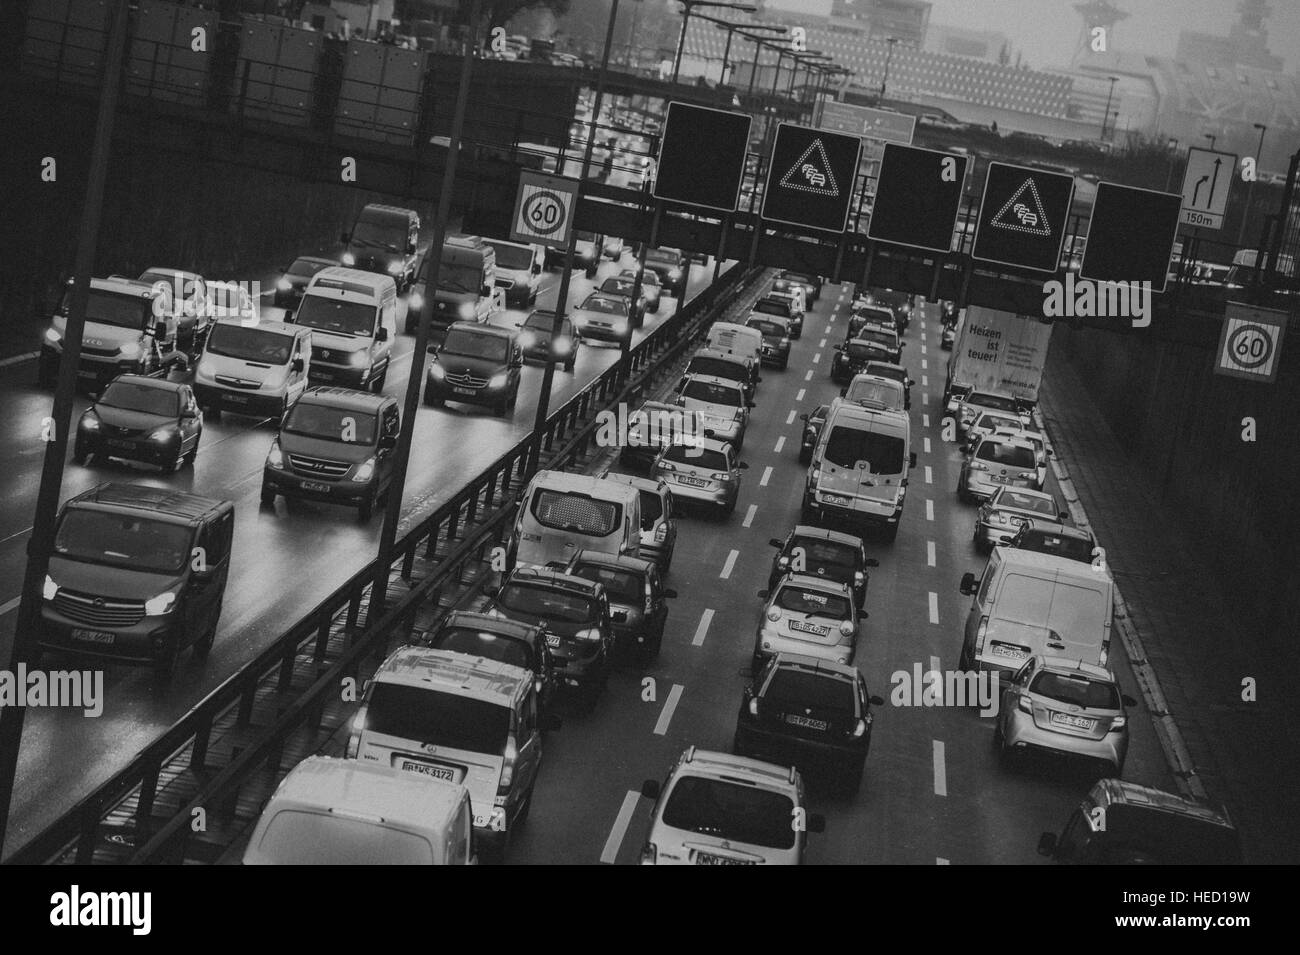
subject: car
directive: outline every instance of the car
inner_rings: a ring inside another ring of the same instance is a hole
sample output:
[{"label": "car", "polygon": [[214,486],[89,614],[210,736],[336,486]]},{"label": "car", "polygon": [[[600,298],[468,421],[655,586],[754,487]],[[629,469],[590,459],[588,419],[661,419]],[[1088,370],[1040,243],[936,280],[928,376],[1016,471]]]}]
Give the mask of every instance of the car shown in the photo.
[{"label": "car", "polygon": [[900,364],[882,361],[869,361],[863,370],[864,374],[895,380],[902,384],[904,391],[904,410],[910,409],[910,388],[914,381],[908,374],[905,368]]},{"label": "car", "polygon": [[876,288],[869,291],[868,296],[874,304],[880,305],[891,309],[902,326],[900,333],[905,332],[910,321],[910,317],[913,307],[913,294],[886,288]]},{"label": "car", "polygon": [[554,335],[555,315],[553,311],[537,309],[531,312],[525,321],[515,327],[520,329],[519,342],[525,361],[531,360],[546,363],[553,361],[562,365],[566,372],[573,372],[581,345],[581,338],[577,334],[572,320],[567,316],[562,319],[559,334]]},{"label": "car", "polygon": [[[647,835],[639,856],[641,865],[714,865],[803,864],[808,833],[824,832],[825,818],[807,809],[803,779],[794,767],[780,766],[745,757],[699,749],[692,745],[677,760],[662,783],[651,778],[642,784],[641,796],[654,802]],[[803,827],[791,822],[802,818]]]},{"label": "car", "polygon": [[731,380],[709,375],[689,375],[679,383],[677,402],[682,408],[700,413],[706,436],[735,445],[738,452],[743,445],[749,418],[749,409],[754,403],[746,399],[743,387]]},{"label": "car", "polygon": [[773,590],[760,590],[757,595],[765,602],[760,614],[753,651],[753,669],[756,674],[771,656],[781,652],[797,653],[842,664],[852,664],[855,655],[860,617],[852,590],[847,584],[814,575],[792,573],[781,579]]},{"label": "car", "polygon": [[636,286],[635,277],[625,277],[621,275],[607,277],[598,287],[598,291],[607,295],[618,296],[627,300],[628,304],[628,310],[634,328],[639,328],[643,325],[645,312],[647,307],[647,296],[643,287],[639,292],[637,299],[633,302],[633,291]]},{"label": "car", "polygon": [[689,264],[679,250],[663,248],[651,248],[646,251],[644,267],[657,273],[664,289],[668,291],[680,302],[684,297],[689,273]]},{"label": "car", "polygon": [[[587,278],[595,278],[603,253],[605,238],[597,233],[577,230],[575,234],[573,257],[573,267],[584,271]],[[548,270],[562,268],[565,257],[565,249],[547,246],[544,252],[544,267]]]},{"label": "car", "polygon": [[203,431],[203,417],[190,386],[157,378],[128,374],[115,377],[79,419],[73,450],[73,461],[83,465],[91,455],[155,464],[167,471],[194,465]]},{"label": "car", "polygon": [[906,346],[906,342],[900,341],[898,334],[890,327],[868,321],[855,335],[854,340],[873,342],[880,346],[891,363],[901,364],[902,348]]},{"label": "car", "polygon": [[855,302],[851,308],[846,329],[845,341],[859,337],[859,332],[868,325],[874,325],[894,332],[901,335],[901,327],[897,322],[893,312],[886,308]]},{"label": "car", "polygon": [[655,562],[661,572],[666,574],[669,570],[676,544],[678,528],[673,511],[673,495],[665,481],[612,472],[605,475],[605,479],[630,485],[638,491],[641,517],[640,530],[640,556]]},{"label": "car", "polygon": [[557,680],[544,626],[533,626],[485,614],[454,610],[445,616],[434,630],[419,640],[419,645],[439,650],[492,660],[516,666],[533,673],[540,713],[549,713],[557,692]]},{"label": "car", "polygon": [[[662,294],[662,286],[658,274],[652,270],[647,269],[641,273],[641,295],[644,306],[651,313],[659,313]],[[624,269],[618,274],[618,278],[626,280],[635,280],[638,273],[636,269]]]},{"label": "car", "polygon": [[1051,519],[1028,518],[1004,546],[1054,555],[1092,564],[1098,553],[1095,539],[1091,533],[1083,529],[1050,520]]},{"label": "car", "polygon": [[804,421],[804,425],[799,452],[799,462],[806,465],[810,461],[828,413],[829,405],[822,404],[818,406],[813,412],[800,414],[800,419]]},{"label": "car", "polygon": [[775,278],[773,284],[775,288],[781,288],[791,285],[798,285],[804,288],[808,301],[812,304],[820,299],[822,288],[822,277],[806,272],[783,270]]},{"label": "car", "polygon": [[1025,441],[1034,446],[1036,461],[1037,490],[1043,490],[1046,483],[1049,453],[1044,437],[1042,433],[1022,423],[1000,426],[991,431],[991,436],[998,438],[1013,438]]},{"label": "car", "polygon": [[954,348],[956,333],[955,327],[945,326],[941,332],[940,345],[941,350],[950,351]]},{"label": "car", "polygon": [[870,745],[873,720],[871,706],[884,706],[884,699],[871,694],[861,673],[854,667],[793,653],[777,653],[744,689],[732,749],[738,755],[794,766],[807,778],[822,777],[833,778],[841,790],[853,795],[859,789]]},{"label": "car", "polygon": [[760,363],[785,370],[788,366],[791,344],[791,330],[787,320],[774,316],[754,313],[746,321],[746,326],[758,330],[763,336],[762,349],[760,355]]},{"label": "car", "polygon": [[295,311],[305,289],[314,275],[322,269],[337,265],[335,260],[317,256],[300,256],[284,268],[281,275],[277,281],[273,298],[273,305],[285,309],[291,313]]},{"label": "car", "polygon": [[906,394],[904,386],[896,380],[864,373],[855,376],[852,380],[841,392],[841,396],[847,401],[859,404],[865,407],[883,410],[906,411]]},{"label": "car", "polygon": [[976,516],[973,537],[977,550],[988,551],[994,546],[1005,544],[1016,534],[1026,521],[1033,519],[1068,521],[1068,513],[1063,511],[1053,495],[1041,491],[1003,485],[997,488],[989,499],[982,504]]},{"label": "car", "polygon": [[137,280],[151,285],[162,283],[171,291],[175,312],[177,350],[193,358],[198,355],[214,314],[214,304],[209,294],[209,285],[202,275],[191,271],[159,267],[153,267],[144,271]]},{"label": "car", "polygon": [[632,335],[632,319],[629,309],[630,302],[626,297],[600,292],[592,292],[572,313],[573,324],[579,335],[584,341],[605,341],[620,344],[630,343]]},{"label": "car", "polygon": [[801,337],[807,310],[805,295],[802,286],[795,286],[783,291],[775,290],[769,292],[763,298],[773,300],[785,300],[790,303],[791,313],[790,319],[791,337],[797,340]]},{"label": "car", "polygon": [[895,363],[891,352],[879,342],[869,339],[855,339],[842,344],[835,345],[830,374],[832,381],[846,385],[856,375],[865,371],[869,362],[878,361]]},{"label": "car", "polygon": [[702,347],[694,353],[688,363],[679,384],[679,390],[688,375],[709,375],[734,381],[743,388],[747,400],[752,401],[757,385],[761,380],[761,376],[757,374],[756,364],[753,359],[741,354],[709,347]]},{"label": "car", "polygon": [[986,411],[978,414],[965,429],[963,450],[968,451],[975,447],[983,437],[992,435],[996,432],[1002,437],[1016,437],[1024,424],[1018,416]]},{"label": "car", "polygon": [[550,568],[518,567],[509,574],[499,588],[488,587],[487,593],[492,599],[484,613],[533,626],[545,626],[556,674],[566,691],[576,693],[592,708],[608,683],[614,639],[613,623],[607,593],[597,583]]},{"label": "car", "polygon": [[308,387],[313,335],[312,329],[277,321],[258,321],[255,325],[224,318],[213,322],[204,343],[203,351],[194,369],[193,389],[200,406],[215,420],[220,420],[224,411],[257,417],[272,417],[277,421]]},{"label": "car", "polygon": [[771,538],[768,543],[778,551],[773,560],[767,584],[769,592],[789,573],[806,574],[848,585],[853,593],[856,607],[863,608],[869,583],[868,568],[879,567],[878,560],[867,557],[860,537],[801,523],[785,539]]},{"label": "car", "polygon": [[626,247],[624,240],[615,236],[604,236],[601,248],[602,255],[607,257],[612,260],[617,261],[622,255]]},{"label": "car", "polygon": [[447,400],[489,406],[497,417],[503,417],[517,402],[524,360],[519,333],[514,330],[472,322],[456,322],[450,326],[442,343],[428,346],[433,358],[427,366],[424,401],[427,406],[442,407]]},{"label": "car", "polygon": [[959,500],[967,502],[988,500],[999,487],[1006,485],[1023,488],[1037,488],[1038,476],[1034,447],[1026,441],[1010,438],[996,438],[991,436],[982,439],[961,465],[956,489]]},{"label": "car", "polygon": [[488,238],[483,241],[495,251],[496,270],[495,275],[495,287],[503,290],[507,306],[526,308],[535,304],[541,285],[541,273],[543,269],[543,257],[541,247],[526,243]]},{"label": "car", "polygon": [[582,550],[574,554],[564,572],[601,584],[608,598],[616,647],[635,652],[644,660],[656,658],[660,654],[668,613],[668,600],[676,598],[677,591],[663,586],[659,569],[653,561],[625,556]]},{"label": "car", "polygon": [[789,328],[789,338],[800,338],[802,333],[803,317],[802,313],[798,313],[791,298],[784,296],[769,293],[756,301],[751,311],[750,318],[765,318],[771,316],[785,321]]},{"label": "car", "polygon": [[648,470],[663,449],[673,443],[684,443],[688,435],[693,441],[696,436],[704,434],[702,418],[698,412],[688,411],[675,404],[647,400],[637,409],[628,415],[626,441],[620,448],[619,463],[625,466]]},{"label": "car", "polygon": [[957,410],[958,437],[960,442],[965,443],[968,430],[984,412],[1002,413],[1009,418],[1019,418],[1022,426],[1028,424],[1027,416],[1022,415],[1020,402],[1011,396],[990,392],[972,390],[961,400]]},{"label": "car", "polygon": [[1122,774],[1130,738],[1126,707],[1135,706],[1137,701],[1122,693],[1115,675],[1105,667],[1055,656],[1032,655],[1025,661],[1003,692],[993,738],[1003,764],[1032,751],[1083,758],[1100,765],[1105,776]]},{"label": "car", "polygon": [[724,518],[734,512],[741,482],[740,471],[749,468],[747,463],[739,461],[736,452],[731,444],[706,437],[697,447],[674,445],[663,450],[655,460],[652,470],[653,477],[665,483],[672,492],[675,503],[679,501],[703,504],[709,507],[720,517]]}]

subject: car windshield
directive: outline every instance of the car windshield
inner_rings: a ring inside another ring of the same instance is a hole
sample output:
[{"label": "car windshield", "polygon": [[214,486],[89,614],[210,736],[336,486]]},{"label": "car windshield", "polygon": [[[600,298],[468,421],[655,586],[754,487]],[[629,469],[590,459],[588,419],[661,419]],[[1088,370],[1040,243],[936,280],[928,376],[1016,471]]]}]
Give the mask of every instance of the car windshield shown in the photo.
[{"label": "car windshield", "polygon": [[496,263],[498,267],[511,270],[529,270],[533,262],[533,252],[531,248],[518,246],[506,243],[490,241],[486,243],[496,250]]},{"label": "car windshield", "polygon": [[1017,538],[1016,545],[1022,549],[1058,555],[1065,558],[1092,563],[1094,546],[1090,540],[1069,535],[1056,534],[1038,530],[1032,530]]},{"label": "car windshield", "polygon": [[663,824],[673,828],[715,837],[732,842],[746,843],[776,849],[791,849],[795,844],[795,829],[790,823],[795,807],[792,800],[783,794],[738,783],[687,775],[679,778],[672,787],[662,815]]},{"label": "car windshield", "polygon": [[[524,327],[530,329],[550,333],[554,326],[554,314],[544,312],[535,312],[525,320]],[[561,335],[567,336],[572,334],[572,323],[567,317],[562,320]]]},{"label": "car windshield", "polygon": [[80,508],[73,508],[66,511],[60,521],[53,549],[60,557],[97,564],[106,564],[143,572],[176,573],[191,559],[192,530],[187,527],[132,514],[120,514]]},{"label": "car windshield", "polygon": [[534,497],[530,512],[543,527],[600,537],[608,536],[619,527],[622,519],[622,506],[612,501],[597,499],[586,494],[565,492],[543,488]]},{"label": "car windshield", "polygon": [[475,330],[460,328],[453,328],[448,331],[441,350],[443,353],[484,359],[493,361],[504,362],[508,356],[510,343],[507,338],[496,334],[482,334]]},{"label": "car windshield", "polygon": [[818,568],[832,566],[852,571],[858,569],[860,562],[859,550],[854,546],[837,542],[813,538],[797,537],[792,541],[791,548],[802,548],[806,568],[814,574]]},{"label": "car windshield", "polygon": [[820,710],[833,710],[848,714],[855,714],[855,696],[853,684],[842,676],[814,672],[798,666],[778,666],[762,695],[764,702],[770,702],[786,708],[797,707],[814,707]]},{"label": "car windshield", "polygon": [[601,292],[623,296],[631,296],[635,280],[616,277],[610,277],[604,281],[600,287]]},{"label": "car windshield", "polygon": [[[152,311],[151,300],[135,294],[121,294],[90,288],[85,315],[87,322],[139,330],[149,327],[149,318]],[[71,299],[71,287],[64,292],[57,314],[67,317]]]},{"label": "car windshield", "polygon": [[230,323],[218,322],[213,325],[208,336],[206,348],[208,353],[254,362],[277,366],[286,364],[289,360],[294,337],[282,333],[269,331],[256,327]]},{"label": "car windshield", "polygon": [[657,249],[652,249],[647,251],[646,256],[646,261],[675,266],[679,265],[681,260],[679,254],[673,251]]},{"label": "car windshield", "polygon": [[304,277],[308,277],[312,276],[322,269],[332,264],[328,262],[314,261],[303,258],[299,258],[294,261],[287,270],[287,274]]},{"label": "car windshield", "polygon": [[779,588],[774,603],[782,609],[811,616],[823,617],[838,620],[850,619],[850,603],[846,598],[812,589],[791,585],[787,585]]},{"label": "car windshield", "polygon": [[370,336],[374,331],[378,310],[373,304],[327,298],[308,292],[302,300],[294,318],[295,324],[341,335]]},{"label": "car windshield", "polygon": [[859,332],[859,338],[879,343],[891,349],[897,345],[896,336],[890,333],[869,328],[865,328]]},{"label": "car windshield", "polygon": [[354,444],[370,445],[374,442],[376,431],[376,415],[351,409],[319,404],[312,401],[299,400],[290,411],[282,429],[284,433],[301,435],[317,439]]},{"label": "car windshield", "polygon": [[1120,700],[1117,688],[1113,683],[1099,681],[1082,674],[1060,674],[1045,670],[1034,677],[1029,687],[1030,692],[1060,703],[1088,708],[1120,709]]},{"label": "car windshield", "polygon": [[879,357],[887,351],[880,344],[873,342],[856,339],[848,343],[846,351],[851,360],[861,362],[874,357]]},{"label": "car windshield", "polygon": [[985,413],[978,418],[974,426],[977,429],[987,430],[991,431],[1000,428],[1018,429],[1022,423],[1017,419],[1004,416]]},{"label": "car windshield", "polygon": [[708,403],[734,407],[742,407],[745,403],[743,391],[735,386],[696,379],[690,379],[681,393],[686,398]]},{"label": "car windshield", "polygon": [[791,310],[788,300],[774,300],[766,298],[757,302],[754,307],[753,311],[785,317],[789,316]]},{"label": "car windshield", "polygon": [[170,388],[162,388],[145,384],[119,380],[110,383],[97,404],[125,410],[172,417],[178,416],[181,410],[180,393]]},{"label": "car windshield", "polygon": [[774,322],[751,318],[746,323],[748,327],[757,329],[764,337],[775,338],[783,338],[786,334],[786,328]]},{"label": "car windshield", "polygon": [[902,410],[903,404],[903,396],[896,383],[890,383],[865,379],[852,382],[844,397],[851,401],[858,402],[877,403],[887,409],[896,410]]},{"label": "car windshield", "polygon": [[366,708],[365,731],[451,749],[494,755],[504,754],[509,735],[512,710],[508,707],[497,703],[436,689],[381,681],[373,684]]},{"label": "car windshield", "polygon": [[1104,589],[1091,589],[1014,573],[1007,576],[996,603],[996,612],[999,619],[1046,629],[1062,636],[1100,634],[1111,614]]},{"label": "car windshield", "polygon": [[744,365],[736,362],[727,361],[719,358],[704,356],[697,356],[692,358],[686,369],[687,374],[709,375],[735,381],[743,381],[748,379],[748,371]]},{"label": "car windshield", "polygon": [[854,468],[861,462],[866,461],[869,472],[877,474],[900,474],[904,469],[904,440],[899,436],[840,425],[833,428],[826,443],[824,457],[826,461],[839,467]]},{"label": "car windshield", "polygon": [[610,600],[618,603],[639,605],[643,599],[644,584],[640,575],[631,572],[597,564],[577,564],[571,572],[576,576],[603,584]]},{"label": "car windshield", "polygon": [[597,236],[593,233],[576,229],[575,233],[576,239],[583,242],[594,242],[597,240]]},{"label": "car windshield", "polygon": [[1027,469],[1036,467],[1036,457],[1033,449],[1025,446],[993,440],[985,440],[980,443],[975,455],[976,459],[1010,467]]},{"label": "car windshield", "polygon": [[[645,286],[647,285],[657,287],[660,285],[659,275],[651,270],[647,270],[642,273],[642,285]],[[634,275],[625,275],[624,277],[631,279]]]},{"label": "car windshield", "polygon": [[352,244],[372,248],[377,248],[396,252],[401,250],[401,246],[407,231],[405,220],[372,221],[361,220],[357,222],[351,237]]},{"label": "car windshield", "polygon": [[1027,511],[1055,518],[1058,513],[1057,505],[1051,497],[1026,492],[1005,487],[999,490],[994,501],[995,506]]},{"label": "car windshield", "polygon": [[481,269],[476,266],[448,262],[444,258],[439,267],[438,289],[445,291],[453,292],[478,294],[481,287],[484,283]]},{"label": "car windshield", "polygon": [[675,445],[664,451],[664,460],[676,464],[689,465],[704,471],[718,473],[729,473],[726,456],[723,452],[714,450]]},{"label": "car windshield", "polygon": [[628,308],[627,300],[622,297],[613,297],[606,294],[593,294],[583,302],[580,308],[587,311],[619,315],[626,315]]},{"label": "car windshield", "polygon": [[469,627],[448,627],[438,632],[429,643],[433,648],[478,656],[527,669],[533,669],[533,654],[528,644],[519,638],[506,636]]},{"label": "car windshield", "polygon": [[1017,408],[1016,403],[1013,399],[1003,396],[986,393],[971,392],[965,400],[969,404],[983,408],[988,408],[1016,413]]},{"label": "car windshield", "polygon": [[425,836],[393,827],[378,819],[373,820],[354,818],[330,812],[305,809],[282,809],[275,812],[257,844],[256,851],[260,857],[278,865],[429,865],[435,861],[431,844]]},{"label": "car windshield", "polygon": [[581,623],[595,620],[598,615],[597,603],[594,599],[582,594],[546,586],[512,582],[503,587],[498,598],[499,603],[508,610],[530,616],[571,623]]}]

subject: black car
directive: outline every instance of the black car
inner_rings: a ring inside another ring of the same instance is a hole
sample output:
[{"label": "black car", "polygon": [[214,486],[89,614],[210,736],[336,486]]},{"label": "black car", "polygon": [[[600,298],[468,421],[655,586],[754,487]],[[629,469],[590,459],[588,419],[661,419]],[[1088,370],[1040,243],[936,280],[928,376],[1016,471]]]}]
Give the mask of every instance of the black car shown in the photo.
[{"label": "black car", "polygon": [[690,360],[682,375],[678,388],[692,375],[708,375],[734,381],[743,388],[747,402],[753,400],[757,384],[762,378],[756,374],[752,358],[746,358],[734,353],[708,347],[704,347],[697,350]]},{"label": "black car", "polygon": [[83,465],[91,454],[148,463],[175,470],[194,464],[203,430],[202,415],[190,386],[146,376],[120,375],[108,384],[95,403],[84,412],[78,424],[72,460]]},{"label": "black car", "polygon": [[[574,268],[583,270],[588,278],[594,278],[603,256],[605,238],[599,234],[577,230],[572,263]],[[544,267],[548,270],[562,268],[565,257],[565,250],[548,246],[544,252]]]},{"label": "black car", "polygon": [[889,361],[896,364],[901,364],[902,349],[907,344],[901,340],[898,333],[891,327],[869,321],[861,328],[857,332],[853,340],[874,342],[882,348],[889,357]]},{"label": "black car", "polygon": [[[662,294],[662,287],[657,273],[648,269],[641,273],[641,295],[646,308],[649,312],[657,313],[660,307]],[[624,269],[617,276],[622,279],[635,280],[637,273],[635,269]]]},{"label": "black car", "polygon": [[1096,543],[1090,532],[1056,522],[1029,519],[1008,542],[1005,546],[1054,555],[1087,563],[1093,563]]},{"label": "black car", "polygon": [[427,369],[424,402],[432,406],[442,406],[447,400],[489,406],[499,418],[516,404],[523,362],[523,354],[517,331],[471,322],[458,322],[450,326],[443,343],[428,347],[434,357]]},{"label": "black car", "polygon": [[788,366],[791,344],[790,328],[787,322],[773,316],[753,314],[746,320],[746,326],[759,331],[762,336],[760,363],[785,370]]},{"label": "black car", "polygon": [[847,793],[857,793],[869,750],[873,718],[870,706],[884,706],[884,700],[869,693],[864,678],[854,667],[802,655],[776,654],[765,664],[745,690],[738,715],[733,747],[734,753],[782,765],[793,765],[807,777],[833,778]]},{"label": "black car", "polygon": [[956,334],[954,327],[950,326],[945,326],[941,334],[940,346],[941,350],[951,351],[954,347]]},{"label": "black car", "polygon": [[813,274],[788,270],[784,270],[777,275],[774,281],[774,287],[780,289],[792,286],[803,286],[809,306],[820,298],[822,286],[822,277]]},{"label": "black car", "polygon": [[677,597],[676,591],[663,586],[658,566],[652,561],[594,551],[582,550],[575,554],[566,569],[566,573],[601,584],[608,598],[616,646],[628,650],[635,650],[644,660],[658,657],[661,648],[668,612],[667,600]]},{"label": "black car", "polygon": [[565,371],[573,372],[581,342],[569,317],[562,318],[560,334],[553,337],[555,313],[547,310],[534,310],[522,324],[517,326],[520,330],[519,340],[525,360],[544,362],[552,361],[562,365]]},{"label": "black car", "polygon": [[901,325],[901,331],[905,331],[910,322],[910,315],[913,308],[913,296],[909,293],[887,289],[871,289],[868,296],[877,304],[887,307],[893,311],[896,318]]},{"label": "black car", "polygon": [[634,303],[632,297],[636,282],[634,277],[620,275],[607,277],[599,286],[598,291],[607,295],[616,295],[627,300],[629,313],[634,329],[642,326],[647,305],[647,296],[644,288],[640,289],[638,297]]},{"label": "black car", "polygon": [[308,284],[316,273],[325,268],[336,266],[338,261],[316,256],[300,256],[284,269],[282,274],[277,281],[273,301],[274,305],[292,312],[296,309]]},{"label": "black car", "polygon": [[656,272],[664,289],[680,301],[684,296],[689,275],[689,264],[678,250],[662,248],[652,248],[646,251],[645,267]]},{"label": "black car", "polygon": [[547,645],[547,633],[544,627],[525,624],[485,614],[455,611],[445,617],[436,630],[426,636],[422,643],[432,648],[476,656],[516,666],[534,673],[537,696],[545,712],[555,697],[557,686],[551,653]]},{"label": "black car", "polygon": [[805,464],[809,463],[828,413],[829,405],[820,405],[813,412],[800,414],[800,419],[805,421],[799,453],[799,462]]},{"label": "black car", "polygon": [[848,585],[853,592],[857,608],[863,609],[869,581],[868,568],[879,567],[878,560],[867,557],[860,537],[808,525],[797,525],[786,539],[772,538],[768,543],[779,551],[773,560],[766,589],[774,590],[780,579],[790,573],[806,574],[831,580]]},{"label": "black car", "polygon": [[835,355],[831,364],[831,378],[835,383],[848,384],[854,376],[865,371],[869,362],[878,361],[894,363],[891,353],[880,343],[865,339],[854,339],[846,343],[835,346]]}]

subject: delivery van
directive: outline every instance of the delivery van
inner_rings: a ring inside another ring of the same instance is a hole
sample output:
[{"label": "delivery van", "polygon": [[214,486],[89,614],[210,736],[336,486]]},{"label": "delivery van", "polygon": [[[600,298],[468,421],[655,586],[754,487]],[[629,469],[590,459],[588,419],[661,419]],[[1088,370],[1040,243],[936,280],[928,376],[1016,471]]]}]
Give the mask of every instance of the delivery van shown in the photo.
[{"label": "delivery van", "polygon": [[521,499],[509,549],[509,566],[566,566],[574,553],[583,550],[640,558],[640,498],[636,488],[586,475],[547,470],[537,472]]},{"label": "delivery van", "polygon": [[497,262],[495,249],[478,236],[451,236],[446,239],[440,252],[437,287],[431,292],[428,288],[428,279],[432,263],[431,256],[426,254],[408,301],[408,309],[405,327],[406,333],[414,333],[426,298],[432,297],[431,328],[433,342],[440,342],[450,324],[458,321],[487,322],[491,316],[505,307],[505,290],[496,288]]},{"label": "delivery van", "polygon": [[311,384],[331,384],[361,390],[382,391],[390,361],[393,341],[396,336],[397,295],[395,282],[391,277],[340,267],[332,267],[320,271],[312,278],[292,319],[292,324],[313,329],[313,359],[308,371]]},{"label": "delivery van", "polygon": [[739,355],[753,360],[756,378],[762,355],[763,334],[758,330],[741,324],[726,322],[715,322],[708,331],[707,347]]},{"label": "delivery van", "polygon": [[409,288],[415,277],[420,226],[420,216],[412,209],[374,203],[370,203],[361,210],[351,231],[342,233],[341,240],[346,246],[342,259],[342,265],[360,270],[387,275],[393,278],[400,292]]},{"label": "delivery van", "polygon": [[312,333],[310,328],[274,321],[266,321],[250,326],[237,319],[216,321],[209,332],[195,370],[194,389],[199,405],[219,419],[223,410],[249,415],[281,417],[306,389],[310,372]]},{"label": "delivery van", "polygon": [[497,239],[486,239],[485,243],[494,249],[496,260],[496,270],[495,287],[502,289],[508,306],[526,308],[535,304],[540,287],[543,258],[541,246]]},{"label": "delivery van", "polygon": [[964,670],[993,670],[1010,677],[1030,655],[1062,657],[1106,667],[1112,631],[1114,584],[1108,571],[1098,566],[1056,555],[1014,548],[996,547],[978,581],[974,572],[963,575],[960,591],[974,598],[965,624],[960,666]]}]

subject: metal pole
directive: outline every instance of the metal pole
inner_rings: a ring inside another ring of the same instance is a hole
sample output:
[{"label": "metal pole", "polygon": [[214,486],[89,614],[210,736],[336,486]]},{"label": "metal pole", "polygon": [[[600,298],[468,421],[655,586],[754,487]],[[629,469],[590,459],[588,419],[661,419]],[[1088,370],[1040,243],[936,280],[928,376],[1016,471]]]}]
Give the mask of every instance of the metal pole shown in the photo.
[{"label": "metal pole", "polygon": [[1109,77],[1110,85],[1108,96],[1103,114],[1103,120],[1100,139],[1102,141],[1106,140],[1107,129],[1110,113],[1110,107],[1117,78],[1113,77]]},{"label": "metal pole", "polygon": [[763,45],[763,41],[759,40],[754,40],[755,44],[755,53],[753,62],[751,68],[751,75],[747,91],[747,95],[752,97],[757,73],[759,59]]},{"label": "metal pole", "polygon": [[387,497],[375,576],[372,585],[367,624],[377,621],[385,603],[389,572],[399,519],[416,415],[418,409],[429,337],[429,329],[441,264],[441,251],[445,240],[477,43],[477,29],[481,0],[471,0],[468,40],[464,50],[445,168],[436,213],[434,234],[426,256],[432,256],[426,271],[426,292],[421,308],[403,408],[402,426],[395,451],[394,470]]},{"label": "metal pole", "polygon": [[692,4],[689,0],[678,0],[684,4],[683,19],[679,35],[674,62],[672,79],[673,84],[677,82],[687,29],[691,12]]},{"label": "metal pole", "polygon": [[[724,53],[719,82],[720,89],[726,81],[730,47],[736,29],[732,27],[725,27],[727,34],[727,39],[724,49]],[[720,96],[726,95],[720,93]]]},{"label": "metal pole", "polygon": [[[1248,185],[1246,203],[1242,215],[1242,220],[1237,243],[1239,249],[1244,246],[1249,213],[1253,202],[1253,195],[1255,187],[1255,179],[1252,179]],[[1255,157],[1256,173],[1256,178],[1258,178],[1264,138],[1267,131],[1268,126],[1261,124],[1259,143]]]},{"label": "metal pole", "polygon": [[[585,182],[588,175],[595,138],[595,124],[600,118],[610,55],[618,10],[619,0],[613,0],[593,104],[592,120],[593,128],[588,136],[579,179]],[[549,413],[549,402],[554,379],[554,357],[549,355],[544,370],[537,403],[532,442],[525,472],[529,480],[539,465],[543,435]],[[561,334],[566,310],[578,230],[571,228],[569,241],[566,249],[554,313],[551,341],[555,341]],[[639,285],[638,278],[638,288],[634,289],[631,301],[635,304]],[[597,248],[598,260],[603,253]]]},{"label": "metal pole", "polygon": [[[118,0],[108,6],[108,36],[101,93],[94,137],[62,354],[52,410],[52,440],[47,442],[31,535],[27,546],[28,558],[8,671],[15,674],[20,666],[35,662],[44,583],[52,550],[81,350],[91,274],[95,262],[105,187],[129,16],[127,0]],[[24,706],[0,706],[0,849],[4,848],[25,715]]]}]

